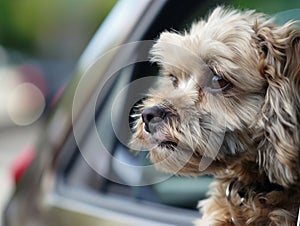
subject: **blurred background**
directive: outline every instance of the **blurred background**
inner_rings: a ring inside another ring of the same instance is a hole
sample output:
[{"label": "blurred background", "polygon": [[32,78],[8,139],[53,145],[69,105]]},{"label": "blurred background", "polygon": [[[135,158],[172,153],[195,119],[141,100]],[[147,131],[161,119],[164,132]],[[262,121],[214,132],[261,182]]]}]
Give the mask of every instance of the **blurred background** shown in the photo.
[{"label": "blurred background", "polygon": [[0,0],[0,7],[0,178],[2,186],[0,188],[0,219],[3,206],[11,191],[12,185],[17,173],[15,167],[21,159],[24,165],[30,156],[31,146],[36,142],[39,130],[43,124],[48,111],[55,103],[70,79],[76,63],[82,52],[103,20],[116,2],[116,0],[87,0],[83,1],[75,0]]}]

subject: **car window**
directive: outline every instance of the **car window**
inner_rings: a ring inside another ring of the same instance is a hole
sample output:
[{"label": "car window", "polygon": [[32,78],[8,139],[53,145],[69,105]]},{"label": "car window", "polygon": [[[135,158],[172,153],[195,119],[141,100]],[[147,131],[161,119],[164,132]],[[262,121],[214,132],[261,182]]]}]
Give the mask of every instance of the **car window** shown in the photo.
[{"label": "car window", "polygon": [[[159,75],[158,67],[148,62],[141,62],[127,66],[116,72],[106,84],[105,93],[100,94],[104,97],[98,100],[95,118],[90,119],[96,126],[98,134],[108,154],[93,143],[93,138],[87,130],[86,134],[86,138],[84,142],[86,153],[76,147],[72,156],[69,160],[68,167],[63,168],[64,173],[62,174],[63,180],[66,186],[88,191],[97,194],[103,194],[121,197],[125,199],[145,201],[162,205],[178,207],[196,210],[197,202],[206,197],[206,193],[209,185],[212,181],[212,178],[208,176],[202,176],[195,178],[185,178],[174,176],[169,176],[157,171],[146,172],[142,170],[137,171],[133,169],[124,167],[120,162],[130,165],[136,166],[151,165],[147,156],[147,152],[136,153],[131,151],[126,144],[126,140],[130,138],[130,133],[125,133],[122,139],[118,138],[118,133],[122,134],[124,127],[114,127],[112,120],[112,109],[114,109],[113,120],[116,125],[130,124],[132,120],[129,115],[127,110],[124,110],[132,96],[137,95],[137,90],[124,90],[127,85],[138,79]],[[202,17],[208,13],[215,5],[222,3],[226,5],[242,8],[251,8],[274,15],[278,13],[280,19],[289,20],[293,15],[286,10],[292,9],[300,9],[300,2],[296,0],[280,1],[282,0],[266,1],[250,1],[236,0],[228,2],[218,1],[213,2],[203,1],[190,1],[194,4],[177,1],[173,1],[173,4],[167,3],[156,17],[151,22],[145,31],[141,33],[139,37],[134,37],[135,40],[153,39],[157,37],[161,31],[173,29],[182,31],[190,25],[194,20]],[[145,184],[142,186],[134,186],[140,181],[146,178],[165,178],[156,183]],[[155,84],[155,79],[153,79],[142,89],[146,92],[148,88]],[[127,57],[137,58],[136,53],[133,53]],[[145,97],[140,92],[141,98]],[[120,97],[121,90],[124,91]],[[282,12],[288,12],[283,14],[279,14]],[[101,172],[105,172],[105,177]]]}]

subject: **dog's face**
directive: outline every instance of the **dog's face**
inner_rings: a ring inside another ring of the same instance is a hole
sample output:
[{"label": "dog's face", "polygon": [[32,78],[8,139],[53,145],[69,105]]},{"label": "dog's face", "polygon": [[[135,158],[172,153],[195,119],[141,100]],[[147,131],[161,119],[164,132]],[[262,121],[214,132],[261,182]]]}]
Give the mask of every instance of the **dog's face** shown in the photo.
[{"label": "dog's face", "polygon": [[214,173],[225,170],[229,166],[243,159],[249,161],[257,162],[261,168],[265,170],[271,181],[286,185],[296,180],[296,169],[298,137],[296,118],[295,98],[298,94],[293,92],[294,86],[291,81],[291,77],[299,76],[299,58],[292,49],[299,48],[295,36],[299,35],[299,31],[295,30],[289,25],[285,27],[277,27],[260,15],[250,12],[238,12],[217,7],[206,21],[195,23],[189,31],[183,34],[163,32],[151,51],[152,61],[156,62],[161,66],[162,76],[159,80],[157,88],[149,92],[149,96],[143,103],[141,115],[136,124],[136,131],[132,140],[133,146],[150,150],[150,159],[156,163],[157,167],[166,171],[187,175],[197,175],[203,173]]}]

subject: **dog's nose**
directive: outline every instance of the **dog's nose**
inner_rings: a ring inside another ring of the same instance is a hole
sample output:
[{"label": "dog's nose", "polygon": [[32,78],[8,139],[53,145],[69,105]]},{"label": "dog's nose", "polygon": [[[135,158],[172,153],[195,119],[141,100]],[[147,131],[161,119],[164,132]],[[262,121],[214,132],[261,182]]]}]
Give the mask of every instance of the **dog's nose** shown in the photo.
[{"label": "dog's nose", "polygon": [[165,111],[159,107],[157,106],[152,106],[154,107],[146,108],[144,109],[142,113],[142,119],[145,125],[145,130],[149,133],[155,132],[155,125],[156,125],[163,121],[163,120],[165,116]]}]

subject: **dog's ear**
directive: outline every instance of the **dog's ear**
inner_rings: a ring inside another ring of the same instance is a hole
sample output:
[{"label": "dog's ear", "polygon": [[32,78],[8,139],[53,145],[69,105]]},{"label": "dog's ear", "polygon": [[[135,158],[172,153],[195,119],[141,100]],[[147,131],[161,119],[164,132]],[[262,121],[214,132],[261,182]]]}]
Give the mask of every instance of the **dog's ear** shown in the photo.
[{"label": "dog's ear", "polygon": [[260,123],[262,128],[259,140],[259,155],[258,159],[260,166],[267,174],[271,182],[286,186],[295,183],[299,175],[298,166],[299,162],[298,158],[299,152],[299,130],[298,126],[300,111],[300,43],[300,31],[294,27],[292,23],[288,23],[282,26],[275,25],[268,21],[260,24],[256,24],[255,29],[260,58],[259,71],[266,81],[266,86],[265,101],[262,107],[262,115]]}]

